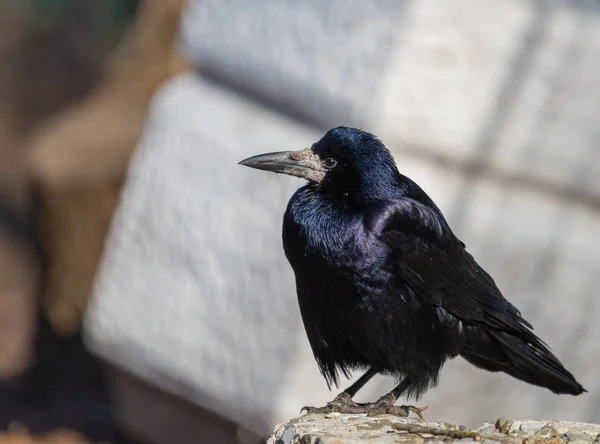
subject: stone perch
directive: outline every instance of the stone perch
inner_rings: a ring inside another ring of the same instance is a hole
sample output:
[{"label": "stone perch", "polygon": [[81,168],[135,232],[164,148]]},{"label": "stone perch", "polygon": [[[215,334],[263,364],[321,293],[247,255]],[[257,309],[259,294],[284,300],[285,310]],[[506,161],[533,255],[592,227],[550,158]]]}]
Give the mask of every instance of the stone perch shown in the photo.
[{"label": "stone perch", "polygon": [[473,429],[442,422],[397,417],[388,415],[369,417],[362,415],[343,415],[332,413],[327,415],[321,414],[307,414],[277,425],[267,444],[354,444],[363,443],[376,444],[399,443],[445,443],[478,441],[490,443],[549,444],[600,444],[600,425],[575,422],[536,420],[508,420],[500,419],[494,423],[485,422],[481,425]]}]

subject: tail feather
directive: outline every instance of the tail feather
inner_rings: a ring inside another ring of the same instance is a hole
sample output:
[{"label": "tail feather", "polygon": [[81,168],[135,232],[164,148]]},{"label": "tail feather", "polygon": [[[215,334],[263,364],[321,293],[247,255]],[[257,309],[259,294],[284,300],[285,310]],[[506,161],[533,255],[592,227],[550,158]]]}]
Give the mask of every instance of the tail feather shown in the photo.
[{"label": "tail feather", "polygon": [[474,365],[489,371],[502,371],[518,379],[528,383],[546,388],[557,394],[565,394],[578,395],[586,391],[574,377],[561,363],[545,344],[531,332],[523,337],[500,331],[477,328],[478,332],[472,332],[468,335],[466,344],[461,356]]}]

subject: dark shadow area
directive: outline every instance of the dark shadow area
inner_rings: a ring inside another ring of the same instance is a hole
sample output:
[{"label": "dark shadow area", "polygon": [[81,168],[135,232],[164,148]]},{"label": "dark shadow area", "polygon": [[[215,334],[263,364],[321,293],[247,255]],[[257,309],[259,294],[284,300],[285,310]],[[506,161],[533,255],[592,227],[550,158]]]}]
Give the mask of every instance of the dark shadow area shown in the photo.
[{"label": "dark shadow area", "polygon": [[12,423],[22,424],[33,434],[45,433],[60,428],[66,428],[78,431],[94,442],[101,441],[109,441],[118,444],[136,444],[121,432],[114,417],[105,376],[105,365],[88,351],[83,343],[80,333],[68,338],[61,337],[54,333],[44,318],[40,315],[38,321],[38,332],[35,349],[36,357],[34,365],[22,375],[9,382],[0,382],[0,429],[5,429]]}]

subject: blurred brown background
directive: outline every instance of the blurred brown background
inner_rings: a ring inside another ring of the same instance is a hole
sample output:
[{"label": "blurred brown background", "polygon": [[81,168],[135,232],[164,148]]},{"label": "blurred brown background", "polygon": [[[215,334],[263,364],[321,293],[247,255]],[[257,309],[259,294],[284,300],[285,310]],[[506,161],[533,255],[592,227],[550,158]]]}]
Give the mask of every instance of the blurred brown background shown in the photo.
[{"label": "blurred brown background", "polygon": [[[100,2],[72,1],[7,0],[0,3],[0,429],[9,429],[6,435],[0,435],[0,442],[44,442],[69,443],[95,441],[132,442],[116,426],[103,373],[103,365],[86,350],[81,339],[81,322],[104,241],[127,166],[142,129],[148,104],[158,85],[186,66],[174,47],[183,1],[157,1],[117,0]],[[74,429],[70,435],[55,429]]]}]

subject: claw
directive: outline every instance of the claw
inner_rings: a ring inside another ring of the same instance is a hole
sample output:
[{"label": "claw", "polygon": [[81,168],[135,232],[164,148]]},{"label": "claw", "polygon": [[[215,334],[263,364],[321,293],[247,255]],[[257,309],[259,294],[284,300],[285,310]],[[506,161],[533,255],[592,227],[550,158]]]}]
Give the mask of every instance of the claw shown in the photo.
[{"label": "claw", "polygon": [[401,417],[408,417],[411,412],[415,413],[422,421],[424,419],[422,413],[423,411],[427,410],[427,407],[423,407],[421,408],[413,406],[397,406],[393,405],[389,406],[385,405],[372,405],[368,410],[368,416],[376,416],[382,414],[388,414]]},{"label": "claw", "polygon": [[305,410],[307,414],[316,413],[329,413],[331,409],[329,405],[327,405],[323,407],[318,407],[304,406],[300,411],[301,414]]},{"label": "claw", "polygon": [[307,414],[316,413],[326,414],[334,412],[342,413],[357,414],[365,413],[369,416],[374,416],[382,414],[389,414],[402,417],[408,417],[411,412],[415,413],[422,421],[423,419],[422,412],[426,411],[428,407],[416,407],[411,405],[405,406],[397,406],[393,405],[393,399],[389,397],[383,397],[375,403],[360,404],[356,404],[349,395],[345,393],[341,393],[332,401],[321,407],[316,407],[304,406],[300,411],[301,414],[305,410]]},{"label": "claw", "polygon": [[364,408],[355,403],[352,399],[351,396],[346,393],[340,393],[333,401],[329,402],[323,407],[314,407],[304,406],[300,412],[305,411],[309,414],[312,413],[331,413],[333,412],[354,414],[359,413],[365,413]]},{"label": "claw", "polygon": [[428,407],[427,406],[419,408],[420,407],[410,406],[400,406],[403,407],[407,410],[407,417],[409,412],[413,412],[414,413],[422,420],[424,419],[422,413],[422,412],[426,411]]}]

